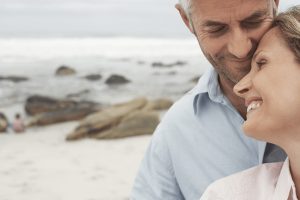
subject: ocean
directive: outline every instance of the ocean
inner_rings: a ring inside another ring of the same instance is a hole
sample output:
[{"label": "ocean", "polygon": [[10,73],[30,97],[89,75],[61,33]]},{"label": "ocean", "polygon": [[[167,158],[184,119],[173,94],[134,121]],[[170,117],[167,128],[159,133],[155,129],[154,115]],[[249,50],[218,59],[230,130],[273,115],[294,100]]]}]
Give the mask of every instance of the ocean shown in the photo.
[{"label": "ocean", "polygon": [[[0,46],[2,47],[0,53],[0,72],[1,76],[24,76],[30,79],[28,81],[16,83],[8,81],[0,81],[0,108],[16,104],[23,104],[28,96],[37,94],[49,96],[57,98],[65,98],[70,95],[85,93],[81,95],[77,95],[76,100],[91,100],[106,104],[115,103],[125,101],[138,96],[145,96],[149,98],[169,98],[176,100],[196,84],[190,80],[201,75],[209,65],[201,52],[195,39],[174,39],[111,37],[112,38],[104,37],[102,38],[10,38],[0,39]],[[124,76],[131,81],[129,84],[111,87],[104,82],[111,74],[118,74]],[[56,69],[62,65],[73,67],[77,72],[76,76],[64,77],[59,77],[55,76]],[[100,74],[102,79],[95,81],[88,81],[83,77],[90,74]],[[154,64],[160,62],[166,65],[179,62],[184,64],[165,67],[155,67]]]},{"label": "ocean", "polygon": [[[201,52],[196,40],[184,26],[174,6],[178,0],[44,0],[0,0],[0,76],[8,76],[15,75],[28,77],[29,81],[17,83],[6,81],[0,81],[0,109],[13,104],[23,104],[28,96],[36,94],[47,95],[59,98],[64,98],[69,95],[85,92],[77,98],[84,100],[91,100],[109,104],[126,100],[138,96],[147,96],[151,98],[169,97],[176,100],[196,84],[189,80],[200,75],[210,66]],[[112,74],[119,74],[127,77],[131,83],[117,87],[111,87],[105,84],[105,80]],[[78,73],[74,76],[61,78],[54,76],[55,70],[63,64],[74,68]],[[180,66],[166,67],[152,67],[153,63],[160,62],[167,64],[179,62],[186,63]],[[94,82],[88,81],[82,77],[89,74],[102,74],[102,79]],[[280,2],[280,10],[284,10],[287,6],[295,5],[297,0],[291,0],[287,2]]]}]

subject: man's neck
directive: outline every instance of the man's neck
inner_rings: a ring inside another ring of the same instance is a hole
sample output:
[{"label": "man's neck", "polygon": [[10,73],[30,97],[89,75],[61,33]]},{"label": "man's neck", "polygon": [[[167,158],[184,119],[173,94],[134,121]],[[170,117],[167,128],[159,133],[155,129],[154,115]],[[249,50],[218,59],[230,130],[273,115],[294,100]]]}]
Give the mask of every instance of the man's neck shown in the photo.
[{"label": "man's neck", "polygon": [[235,84],[231,81],[223,77],[219,76],[219,80],[218,80],[222,91],[227,98],[228,98],[231,103],[244,119],[246,119],[246,114],[247,114],[245,105],[244,101],[245,102],[243,98],[239,97],[233,92],[233,88]]}]

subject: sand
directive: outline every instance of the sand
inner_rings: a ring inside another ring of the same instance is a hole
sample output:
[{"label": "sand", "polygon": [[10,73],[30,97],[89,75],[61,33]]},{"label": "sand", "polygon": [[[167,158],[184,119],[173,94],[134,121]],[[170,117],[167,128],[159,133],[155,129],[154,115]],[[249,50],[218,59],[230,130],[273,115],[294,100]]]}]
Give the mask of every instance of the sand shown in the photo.
[{"label": "sand", "polygon": [[90,139],[85,139],[74,142],[66,142],[65,137],[79,122],[70,122],[39,128],[33,128],[29,129],[23,134],[19,134],[9,133],[0,135],[0,199],[3,200],[107,200],[120,200],[129,199],[131,188],[141,160],[150,140],[151,136],[148,135],[116,140],[110,140],[102,141]]}]

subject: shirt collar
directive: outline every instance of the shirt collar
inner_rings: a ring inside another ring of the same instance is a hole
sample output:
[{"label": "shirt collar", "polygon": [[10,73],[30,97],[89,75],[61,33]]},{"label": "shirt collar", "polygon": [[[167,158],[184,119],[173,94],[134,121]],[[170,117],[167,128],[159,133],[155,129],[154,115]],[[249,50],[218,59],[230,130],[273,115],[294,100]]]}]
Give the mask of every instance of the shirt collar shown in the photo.
[{"label": "shirt collar", "polygon": [[289,159],[287,158],[284,163],[281,170],[277,183],[275,188],[274,195],[274,200],[298,200],[296,195],[296,191],[295,187],[290,171],[289,163]]},{"label": "shirt collar", "polygon": [[[190,91],[194,96],[194,104],[193,102],[194,109],[194,113],[198,112],[197,106],[197,102],[200,94],[208,94],[208,97],[214,102],[223,104],[229,107],[230,108],[235,110],[229,101],[224,95],[220,87],[218,79],[218,74],[213,67],[210,66],[202,76],[199,80],[196,86]],[[263,158],[266,146],[266,142],[261,141],[260,140],[258,144],[259,152],[259,163],[263,163]],[[245,122],[244,121],[241,116],[241,123]]]},{"label": "shirt collar", "polygon": [[210,67],[203,75],[199,80],[195,88],[191,91],[195,96],[201,94],[208,93],[209,98],[213,101],[219,103],[225,103],[226,99],[221,90],[218,80],[218,75],[214,68]]}]

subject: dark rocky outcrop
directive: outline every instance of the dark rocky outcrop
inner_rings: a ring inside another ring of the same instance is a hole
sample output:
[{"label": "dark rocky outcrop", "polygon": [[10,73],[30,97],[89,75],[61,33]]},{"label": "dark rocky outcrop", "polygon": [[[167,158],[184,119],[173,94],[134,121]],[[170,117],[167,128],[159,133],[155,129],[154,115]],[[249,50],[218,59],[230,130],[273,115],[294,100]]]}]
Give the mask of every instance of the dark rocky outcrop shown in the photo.
[{"label": "dark rocky outcrop", "polygon": [[65,76],[72,75],[76,74],[76,70],[72,69],[71,67],[65,66],[61,66],[56,70],[55,75],[58,76]]},{"label": "dark rocky outcrop", "polygon": [[109,85],[125,84],[130,82],[130,80],[129,80],[123,76],[115,74],[112,75],[104,82]]},{"label": "dark rocky outcrop", "polygon": [[177,61],[173,63],[168,63],[168,64],[161,62],[154,62],[152,63],[152,67],[155,67],[168,68],[176,66],[183,66],[187,64],[187,62],[181,61]]},{"label": "dark rocky outcrop", "polygon": [[69,94],[65,97],[70,98],[76,98],[80,97],[84,95],[88,95],[86,94],[90,93],[90,90],[86,89],[84,90],[82,90],[78,92]]},{"label": "dark rocky outcrop", "polygon": [[79,102],[70,100],[60,100],[48,97],[35,95],[28,98],[25,105],[25,111],[30,115],[36,115],[29,123],[31,126],[36,125],[45,125],[74,120],[78,120],[83,118],[92,113],[100,109],[100,105],[96,103],[92,102],[82,101]]},{"label": "dark rocky outcrop", "polygon": [[0,76],[0,81],[11,81],[16,83],[20,82],[27,81],[30,79],[26,77],[16,76],[9,76],[3,77],[5,76]]},{"label": "dark rocky outcrop", "polygon": [[190,82],[195,83],[197,83],[199,80],[201,76],[197,76],[193,78],[190,80]]},{"label": "dark rocky outcrop", "polygon": [[75,101],[67,100],[59,100],[54,98],[43,96],[38,95],[34,95],[27,98],[25,106],[25,111],[30,115],[34,115],[42,113],[50,112],[64,109],[69,108],[75,107],[76,106],[76,102]]},{"label": "dark rocky outcrop", "polygon": [[77,105],[71,108],[67,108],[55,111],[40,114],[33,117],[31,121],[29,122],[28,126],[41,126],[53,124],[62,122],[78,120],[82,119],[88,115],[90,115],[100,109],[95,106],[90,106],[92,105],[88,103],[86,104],[82,103],[78,103]]},{"label": "dark rocky outcrop", "polygon": [[101,79],[103,77],[99,74],[89,74],[91,75],[87,75],[86,74],[85,79],[92,81],[96,81]]}]

